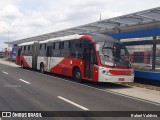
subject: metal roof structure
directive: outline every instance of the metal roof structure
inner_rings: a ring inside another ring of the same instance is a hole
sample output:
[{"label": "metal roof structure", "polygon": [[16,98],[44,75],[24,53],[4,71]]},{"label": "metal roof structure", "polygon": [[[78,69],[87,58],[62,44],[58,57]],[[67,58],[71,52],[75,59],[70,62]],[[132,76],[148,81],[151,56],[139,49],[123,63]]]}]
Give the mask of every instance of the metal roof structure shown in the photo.
[{"label": "metal roof structure", "polygon": [[4,42],[7,44],[18,44],[26,42],[35,41],[41,41],[46,40],[52,38],[64,36],[75,34],[94,33],[100,33],[105,34],[118,33],[127,31],[131,31],[143,29],[147,28],[156,28],[160,27],[160,7],[156,8],[155,8],[143,11],[125,15],[108,19],[103,20],[87,24],[71,28],[63,30],[45,34],[40,35],[32,37],[14,41],[8,42]]}]

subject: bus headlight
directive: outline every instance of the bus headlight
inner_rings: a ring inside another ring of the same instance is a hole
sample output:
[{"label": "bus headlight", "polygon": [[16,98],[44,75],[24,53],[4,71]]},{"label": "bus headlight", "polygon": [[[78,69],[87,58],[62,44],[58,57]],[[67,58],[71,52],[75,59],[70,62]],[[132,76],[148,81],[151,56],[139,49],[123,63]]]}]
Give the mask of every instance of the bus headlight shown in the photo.
[{"label": "bus headlight", "polygon": [[105,70],[103,70],[102,73],[106,75],[109,73]]}]

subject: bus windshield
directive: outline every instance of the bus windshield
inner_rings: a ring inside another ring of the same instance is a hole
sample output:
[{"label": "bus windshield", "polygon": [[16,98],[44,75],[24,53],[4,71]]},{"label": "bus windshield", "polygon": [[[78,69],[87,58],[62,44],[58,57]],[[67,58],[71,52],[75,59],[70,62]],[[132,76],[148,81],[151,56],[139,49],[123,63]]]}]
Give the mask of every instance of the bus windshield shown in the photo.
[{"label": "bus windshield", "polygon": [[98,42],[98,43],[100,46],[99,53],[101,61],[102,64],[105,65],[110,66],[125,67],[131,67],[131,64],[129,59],[129,55],[127,50],[125,46],[121,43],[115,42],[117,43],[111,42]]}]

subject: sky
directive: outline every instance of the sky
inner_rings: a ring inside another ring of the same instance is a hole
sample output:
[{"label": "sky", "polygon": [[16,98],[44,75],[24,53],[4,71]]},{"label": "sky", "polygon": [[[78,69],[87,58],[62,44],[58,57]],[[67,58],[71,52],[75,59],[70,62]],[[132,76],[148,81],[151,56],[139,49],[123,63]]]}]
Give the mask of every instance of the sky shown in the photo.
[{"label": "sky", "polygon": [[151,9],[151,8],[160,7],[160,3],[159,0],[104,0],[0,0],[0,51],[6,47],[7,47],[3,42],[18,40],[38,35],[57,31],[85,24],[97,21],[100,19],[100,13],[101,15],[102,20],[119,16],[144,10]]}]

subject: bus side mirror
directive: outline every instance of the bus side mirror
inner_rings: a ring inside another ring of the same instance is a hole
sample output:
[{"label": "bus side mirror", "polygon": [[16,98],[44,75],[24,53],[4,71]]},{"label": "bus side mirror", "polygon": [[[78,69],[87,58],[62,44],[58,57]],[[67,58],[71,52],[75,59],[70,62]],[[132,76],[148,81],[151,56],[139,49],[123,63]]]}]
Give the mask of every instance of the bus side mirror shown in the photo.
[{"label": "bus side mirror", "polygon": [[96,44],[96,51],[99,51],[100,47],[100,45],[98,44]]}]

